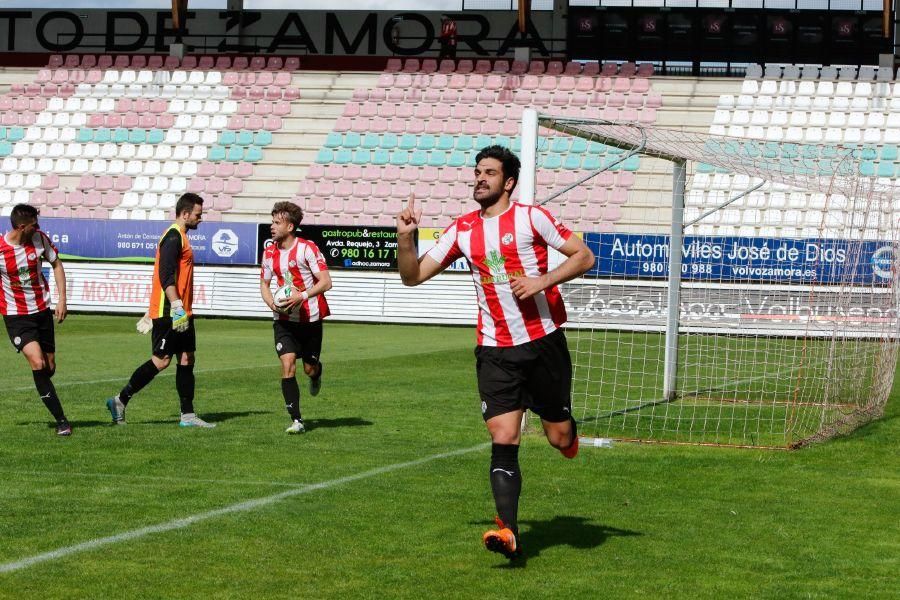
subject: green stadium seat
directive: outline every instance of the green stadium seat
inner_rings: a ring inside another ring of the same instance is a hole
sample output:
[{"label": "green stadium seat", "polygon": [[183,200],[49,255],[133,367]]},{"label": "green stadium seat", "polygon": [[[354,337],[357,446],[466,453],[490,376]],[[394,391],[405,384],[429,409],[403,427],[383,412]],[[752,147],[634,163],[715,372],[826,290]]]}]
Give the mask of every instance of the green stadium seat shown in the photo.
[{"label": "green stadium seat", "polygon": [[25,130],[21,127],[16,126],[10,127],[7,131],[7,138],[10,142],[14,142],[22,140],[25,136]]},{"label": "green stadium seat", "polygon": [[498,135],[494,137],[494,144],[502,146],[509,148],[511,145],[511,137],[504,135]]},{"label": "green stadium seat", "polygon": [[388,150],[392,150],[398,147],[398,136],[394,133],[389,132],[382,134],[381,139],[381,147]]},{"label": "green stadium seat", "polygon": [[426,165],[428,161],[428,152],[421,150],[416,150],[411,153],[409,163],[412,166],[420,167]]},{"label": "green stadium seat", "polygon": [[435,149],[445,151],[449,151],[454,150],[455,140],[452,136],[448,135],[440,135],[436,140],[435,145]]},{"label": "green stadium seat", "polygon": [[514,152],[517,152],[515,153],[521,152],[521,142],[520,138],[516,137],[515,137],[511,139],[510,149]]},{"label": "green stadium seat", "polygon": [[493,141],[491,137],[486,135],[478,135],[473,142],[474,148],[479,151],[485,147],[493,144]]},{"label": "green stadium seat", "polygon": [[220,145],[227,146],[233,145],[236,143],[236,139],[237,135],[235,131],[231,130],[223,130],[219,136],[218,142]]},{"label": "green stadium seat", "polygon": [[813,145],[804,145],[800,147],[800,152],[801,156],[811,159],[817,159],[819,155],[819,151],[817,146]]},{"label": "green stadium seat", "polygon": [[403,134],[399,139],[397,146],[400,150],[411,150],[416,148],[417,143],[417,139],[415,135],[411,134]]},{"label": "green stadium seat", "polygon": [[606,145],[596,141],[589,141],[587,152],[591,154],[602,155],[606,154],[607,150],[607,146]]},{"label": "green stadium seat", "polygon": [[455,149],[462,151],[468,151],[473,149],[473,140],[471,136],[462,135],[456,138],[456,142]]},{"label": "green stadium seat", "polygon": [[864,160],[875,160],[878,155],[877,148],[870,146],[866,146],[860,149],[860,157]]},{"label": "green stadium seat", "polygon": [[557,154],[549,154],[542,156],[544,157],[540,160],[542,168],[547,169],[560,169],[562,166],[562,159],[561,155]]},{"label": "green stadium seat", "polygon": [[582,158],[581,154],[567,154],[563,164],[563,168],[570,170],[576,170],[581,168]]},{"label": "green stadium seat", "polygon": [[94,137],[94,130],[87,128],[80,128],[76,136],[76,142],[85,143],[92,142]]},{"label": "green stadium seat", "polygon": [[259,146],[252,145],[246,148],[244,156],[244,161],[249,162],[259,162],[262,158],[262,150]]},{"label": "green stadium seat", "polygon": [[250,146],[253,142],[253,132],[246,130],[241,130],[237,132],[236,139],[236,144],[242,146]]},{"label": "green stadium seat", "polygon": [[761,151],[760,143],[756,142],[751,142],[749,141],[744,143],[742,151],[744,156],[754,158],[756,158],[760,156],[762,152]]},{"label": "green stadium seat", "polygon": [[0,143],[0,157],[4,157],[9,155],[12,153],[13,147],[11,143],[3,139]]},{"label": "green stadium seat", "polygon": [[774,142],[766,142],[762,149],[762,153],[763,157],[768,158],[778,158],[780,155],[780,147],[778,143]]},{"label": "green stadium seat", "polygon": [[454,151],[450,153],[447,162],[447,166],[452,167],[464,167],[467,161],[465,153],[460,151]]},{"label": "green stadium seat", "polygon": [[629,156],[622,164],[622,168],[626,171],[634,172],[639,170],[640,166],[640,155]]},{"label": "green stadium seat", "polygon": [[353,160],[353,154],[351,150],[347,148],[342,148],[337,150],[334,154],[334,164],[350,164]]},{"label": "green stadium seat", "polygon": [[860,163],[859,170],[861,175],[870,177],[875,175],[876,169],[875,163],[872,161],[864,161]]},{"label": "green stadium seat", "polygon": [[434,167],[444,167],[446,164],[447,156],[445,152],[437,150],[432,151],[428,152],[428,158],[427,165]]},{"label": "green stadium seat", "polygon": [[392,161],[392,154],[388,150],[382,149],[376,149],[373,155],[372,163],[376,165],[385,165],[389,163],[394,164]]},{"label": "green stadium seat", "polygon": [[364,165],[372,163],[372,150],[365,148],[359,148],[353,151],[353,164]]},{"label": "green stadium seat", "polygon": [[147,133],[147,143],[154,144],[159,144],[163,142],[165,138],[165,133],[160,129],[150,129]]},{"label": "green stadium seat", "polygon": [[112,134],[112,141],[121,144],[128,143],[130,133],[129,129],[120,127],[115,129]]},{"label": "green stadium seat", "polygon": [[253,146],[263,147],[272,144],[272,133],[267,130],[258,130],[254,136]]},{"label": "green stadium seat", "polygon": [[346,132],[344,136],[343,146],[346,148],[355,148],[361,146],[361,135],[357,132]]},{"label": "green stadium seat", "polygon": [[791,143],[786,143],[782,145],[781,152],[781,156],[788,158],[796,158],[799,152],[797,144]]},{"label": "green stadium seat", "polygon": [[826,145],[822,147],[821,154],[821,158],[835,158],[838,154],[838,148],[833,145]]},{"label": "green stadium seat", "polygon": [[380,136],[375,133],[365,133],[362,137],[360,147],[366,149],[374,149],[380,147]]},{"label": "green stadium seat", "polygon": [[221,161],[225,160],[226,156],[226,151],[224,146],[218,145],[213,145],[210,149],[208,156],[208,160],[213,161]]},{"label": "green stadium seat", "polygon": [[601,159],[599,155],[593,154],[589,154],[584,157],[582,168],[586,170],[598,170],[601,166]]},{"label": "green stadium seat", "polygon": [[886,161],[896,161],[898,158],[898,150],[897,146],[890,145],[886,145],[881,149],[880,158]]},{"label": "green stadium seat", "polygon": [[879,162],[877,170],[877,176],[882,177],[893,178],[895,171],[895,166],[893,162]]},{"label": "green stadium seat", "polygon": [[417,149],[425,151],[431,150],[435,148],[436,141],[433,135],[426,134],[419,136],[418,140]]},{"label": "green stadium seat", "polygon": [[715,171],[715,167],[707,163],[701,163],[703,162],[697,164],[697,173],[712,173]]},{"label": "green stadium seat", "polygon": [[[326,140],[324,146],[327,148],[336,148],[341,146],[343,142],[343,136],[340,132],[336,132],[332,131],[327,135]],[[227,131],[223,131],[223,135],[228,132]]]},{"label": "green stadium seat", "polygon": [[6,138],[7,134],[7,129],[4,125],[4,127],[0,127],[0,140],[4,140]]},{"label": "green stadium seat", "polygon": [[576,154],[584,154],[588,149],[588,141],[582,138],[577,137],[572,140],[571,147],[569,151]]},{"label": "green stadium seat", "polygon": [[409,152],[405,150],[398,150],[390,153],[390,164],[396,166],[406,166],[409,162]]},{"label": "green stadium seat", "polygon": [[606,148],[607,153],[612,154],[620,154],[625,153],[623,149],[615,146],[611,146],[607,145]]},{"label": "green stadium seat", "polygon": [[323,164],[327,164],[333,162],[333,151],[329,148],[322,148],[318,151],[316,159],[316,163]]},{"label": "green stadium seat", "polygon": [[569,149],[569,142],[568,138],[561,136],[552,139],[550,146],[550,151],[553,152],[563,154],[567,153]]},{"label": "green stadium seat", "polygon": [[225,159],[230,162],[241,162],[244,157],[244,147],[240,145],[231,145],[227,150]]},{"label": "green stadium seat", "polygon": [[130,130],[128,139],[129,143],[136,144],[141,144],[145,143],[146,139],[146,132],[144,129],[136,128]]}]

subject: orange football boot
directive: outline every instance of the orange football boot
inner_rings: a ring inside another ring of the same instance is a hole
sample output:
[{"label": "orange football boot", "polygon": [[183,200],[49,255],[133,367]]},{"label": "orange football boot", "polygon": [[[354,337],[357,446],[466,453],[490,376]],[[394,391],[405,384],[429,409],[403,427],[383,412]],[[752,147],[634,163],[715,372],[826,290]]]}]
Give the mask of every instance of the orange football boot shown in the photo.
[{"label": "orange football boot", "polygon": [[488,550],[502,554],[509,559],[513,559],[521,555],[521,551],[518,544],[516,535],[510,528],[506,527],[499,517],[495,517],[495,521],[499,528],[498,530],[490,530],[484,533],[483,538],[483,543]]}]

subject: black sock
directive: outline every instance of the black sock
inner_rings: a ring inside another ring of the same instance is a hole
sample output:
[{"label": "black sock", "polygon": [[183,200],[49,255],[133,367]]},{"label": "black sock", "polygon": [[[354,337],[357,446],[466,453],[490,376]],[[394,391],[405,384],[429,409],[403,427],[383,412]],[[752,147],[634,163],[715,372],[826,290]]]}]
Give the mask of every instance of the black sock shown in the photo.
[{"label": "black sock", "polygon": [[148,360],[137,368],[133,373],[129,381],[119,393],[119,400],[126,406],[131,398],[153,380],[153,379],[159,372],[152,360]]},{"label": "black sock", "polygon": [[300,405],[300,392],[296,377],[282,378],[281,383],[281,388],[285,403],[285,407],[293,420],[301,420]]},{"label": "black sock", "polygon": [[498,515],[505,525],[518,535],[517,517],[518,509],[518,502],[521,490],[522,482],[518,459],[519,445],[495,444],[492,447],[490,478],[491,486]]},{"label": "black sock", "polygon": [[193,371],[194,365],[179,365],[176,366],[176,387],[180,400],[180,409],[182,414],[194,413],[193,402],[195,387],[195,377]]},{"label": "black sock", "polygon": [[67,422],[66,418],[59,399],[56,392],[55,387],[50,379],[50,375],[46,368],[32,371],[36,389],[47,409],[58,422]]}]

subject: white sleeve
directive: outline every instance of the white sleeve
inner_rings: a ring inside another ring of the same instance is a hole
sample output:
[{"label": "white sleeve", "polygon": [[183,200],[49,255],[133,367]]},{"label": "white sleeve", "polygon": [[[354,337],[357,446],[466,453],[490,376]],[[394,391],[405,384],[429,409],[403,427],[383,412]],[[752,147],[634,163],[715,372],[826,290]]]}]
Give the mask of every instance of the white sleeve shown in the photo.
[{"label": "white sleeve", "polygon": [[446,228],[439,238],[435,246],[429,250],[425,254],[443,266],[447,266],[463,256],[460,248],[457,242],[457,224],[455,222]]},{"label": "white sleeve", "polygon": [[549,246],[557,250],[562,247],[572,234],[571,230],[557,220],[547,211],[540,207],[535,207],[530,211],[531,217],[532,225],[537,233],[546,241]]}]

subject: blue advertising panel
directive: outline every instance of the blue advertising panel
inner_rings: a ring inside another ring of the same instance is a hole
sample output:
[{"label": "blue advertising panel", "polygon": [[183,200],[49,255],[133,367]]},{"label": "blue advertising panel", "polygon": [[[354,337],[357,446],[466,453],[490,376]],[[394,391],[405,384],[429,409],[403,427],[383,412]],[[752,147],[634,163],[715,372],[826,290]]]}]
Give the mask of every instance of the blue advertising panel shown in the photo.
[{"label": "blue advertising panel", "polygon": [[[46,231],[65,260],[102,260],[136,262],[153,262],[158,241],[171,222],[163,221],[93,220],[42,217],[40,221],[42,230]],[[188,234],[194,254],[194,261],[202,264],[225,265],[256,265],[257,223],[202,222],[198,228]]]},{"label": "blue advertising panel", "polygon": [[[829,239],[790,239],[747,237],[698,237],[686,236],[683,241],[682,277],[687,280],[776,283],[851,283],[863,285],[890,285],[893,267],[897,261],[896,247],[890,242]],[[615,234],[588,233],[583,237],[597,256],[597,265],[591,273],[600,276],[664,279],[668,277],[669,235]]]}]

